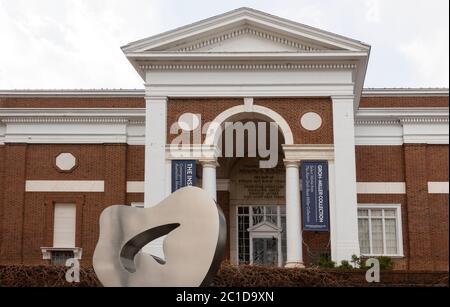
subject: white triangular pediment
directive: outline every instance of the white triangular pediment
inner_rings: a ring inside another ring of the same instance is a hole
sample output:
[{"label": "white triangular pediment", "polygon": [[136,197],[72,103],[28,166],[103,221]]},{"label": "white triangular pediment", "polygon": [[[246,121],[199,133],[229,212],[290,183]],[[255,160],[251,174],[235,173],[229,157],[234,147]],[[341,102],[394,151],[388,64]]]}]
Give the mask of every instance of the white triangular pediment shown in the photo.
[{"label": "white triangular pediment", "polygon": [[281,232],[282,230],[282,229],[272,223],[271,223],[267,221],[264,221],[260,223],[249,228],[248,229],[249,232],[257,232],[261,233],[262,232],[266,233],[275,232]]},{"label": "white triangular pediment", "polygon": [[196,51],[203,52],[282,52],[280,51],[288,52],[293,52],[299,50],[293,46],[285,45],[265,39],[260,38],[246,34],[240,37],[227,40],[217,44],[210,46],[201,48]]},{"label": "white triangular pediment", "polygon": [[132,54],[158,52],[242,52],[292,52],[318,50],[328,51],[333,50],[358,51],[371,49],[370,47],[358,41],[301,24],[249,8],[241,8],[230,12],[210,18],[167,32],[128,44],[121,49],[127,54]]},{"label": "white triangular pediment", "polygon": [[324,48],[307,43],[297,39],[269,32],[269,31],[258,29],[251,27],[242,27],[229,31],[225,31],[206,38],[191,42],[183,45],[168,49],[167,51],[190,52],[294,52],[324,50]]}]

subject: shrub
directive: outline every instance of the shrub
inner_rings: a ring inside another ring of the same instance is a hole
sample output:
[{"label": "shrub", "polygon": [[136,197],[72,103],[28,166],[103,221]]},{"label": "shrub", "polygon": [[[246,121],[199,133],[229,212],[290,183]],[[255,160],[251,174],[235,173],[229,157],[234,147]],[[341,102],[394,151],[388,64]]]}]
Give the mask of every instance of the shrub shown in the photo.
[{"label": "shrub", "polygon": [[342,269],[351,270],[355,268],[350,264],[350,262],[346,260],[342,260],[341,263],[341,265],[337,268]]},{"label": "shrub", "polygon": [[380,270],[383,270],[388,271],[393,269],[394,265],[392,258],[387,257],[383,256],[379,256],[381,257],[377,257],[378,260],[380,264]]},{"label": "shrub", "polygon": [[[379,261],[380,266],[380,270],[384,271],[388,271],[392,270],[394,266],[394,261],[393,263],[392,258],[384,256],[379,256],[374,258]],[[365,265],[368,258],[359,257],[353,254],[351,262],[353,263],[355,268],[365,269],[369,269],[369,266]]]},{"label": "shrub", "polygon": [[328,257],[322,256],[315,262],[315,266],[319,267],[320,268],[326,268],[331,269],[336,267],[336,263],[333,261]]}]

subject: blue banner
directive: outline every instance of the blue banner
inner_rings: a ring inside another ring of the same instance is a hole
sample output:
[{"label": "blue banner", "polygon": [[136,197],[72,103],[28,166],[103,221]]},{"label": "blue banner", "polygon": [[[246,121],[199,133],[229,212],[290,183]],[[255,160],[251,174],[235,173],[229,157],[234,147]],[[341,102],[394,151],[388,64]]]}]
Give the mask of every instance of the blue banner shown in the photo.
[{"label": "blue banner", "polygon": [[172,181],[172,193],[179,189],[188,186],[196,186],[196,160],[172,160],[172,175],[171,173]]},{"label": "blue banner", "polygon": [[328,166],[328,161],[302,161],[301,168],[302,190],[303,231],[313,231],[317,232],[322,231],[329,231],[329,199]]}]

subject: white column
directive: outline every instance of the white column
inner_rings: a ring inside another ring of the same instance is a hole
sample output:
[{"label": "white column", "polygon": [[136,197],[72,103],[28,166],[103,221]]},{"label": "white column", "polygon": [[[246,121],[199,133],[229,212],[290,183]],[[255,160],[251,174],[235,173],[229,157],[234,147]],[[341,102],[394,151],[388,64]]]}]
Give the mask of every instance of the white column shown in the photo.
[{"label": "white column", "polygon": [[218,163],[214,160],[204,160],[199,162],[202,164],[202,188],[210,194],[212,198],[216,201],[217,199],[217,194],[216,173],[216,169],[218,165]]},{"label": "white column", "polygon": [[146,96],[146,125],[145,154],[145,186],[144,193],[145,207],[151,207],[157,204],[167,196],[166,184],[166,152],[165,152],[167,132],[167,97],[158,97]]},{"label": "white column", "polygon": [[304,267],[302,251],[302,237],[301,218],[300,195],[300,178],[299,169],[300,161],[285,161],[286,171],[286,222],[287,256],[287,260],[286,267]]},{"label": "white column", "polygon": [[331,259],[336,259],[336,235],[337,229],[336,221],[336,217],[335,187],[335,183],[334,160],[328,160],[328,165],[329,187],[329,203],[330,225],[330,239]]},{"label": "white column", "polygon": [[333,111],[335,158],[334,171],[334,197],[335,205],[333,221],[334,233],[331,238],[335,241],[334,252],[332,250],[333,260],[339,263],[343,260],[351,260],[351,256],[354,254],[359,256],[360,252],[359,247],[358,232],[357,209],[356,173],[355,156],[355,141],[354,118],[354,96],[340,96],[338,97],[332,97],[333,103]]},{"label": "white column", "polygon": [[[167,191],[167,180],[169,180],[167,170],[166,152],[167,122],[167,97],[160,97],[146,96],[146,123],[145,154],[145,177],[144,200],[144,208],[153,207],[170,194]],[[165,237],[161,237],[144,246],[143,251],[145,253],[151,254],[163,259],[165,258],[163,251],[163,243]]]}]

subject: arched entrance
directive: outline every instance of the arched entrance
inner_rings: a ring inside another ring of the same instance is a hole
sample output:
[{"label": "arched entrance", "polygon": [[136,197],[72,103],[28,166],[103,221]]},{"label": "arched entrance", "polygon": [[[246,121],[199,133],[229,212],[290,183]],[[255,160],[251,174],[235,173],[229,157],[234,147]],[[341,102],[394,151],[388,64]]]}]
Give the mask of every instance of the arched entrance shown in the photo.
[{"label": "arched entrance", "polygon": [[[230,260],[234,263],[250,264],[303,266],[302,251],[300,206],[299,161],[290,161],[285,159],[283,147],[287,145],[293,145],[293,137],[291,129],[286,121],[282,116],[266,107],[246,103],[229,109],[217,116],[209,128],[205,139],[204,146],[215,146],[221,149],[221,155],[216,159],[207,159],[203,161],[202,178],[203,188],[215,196],[227,215],[229,228],[228,237],[228,248]],[[231,151],[225,149],[229,144],[226,137],[232,135],[232,145],[238,145],[237,123],[244,127],[245,135],[245,156],[225,155],[227,151],[235,154],[240,150],[235,148]],[[261,168],[259,163],[264,157],[259,154],[260,142],[271,145],[270,151],[277,154],[276,163],[271,168]],[[275,149],[273,140],[274,134],[267,133],[263,138],[259,132],[270,130],[275,123],[277,128]],[[256,142],[251,141],[251,127],[255,127],[255,131],[258,136]],[[258,150],[250,147],[256,144]],[[235,129],[233,133],[229,133],[229,129]]]}]

